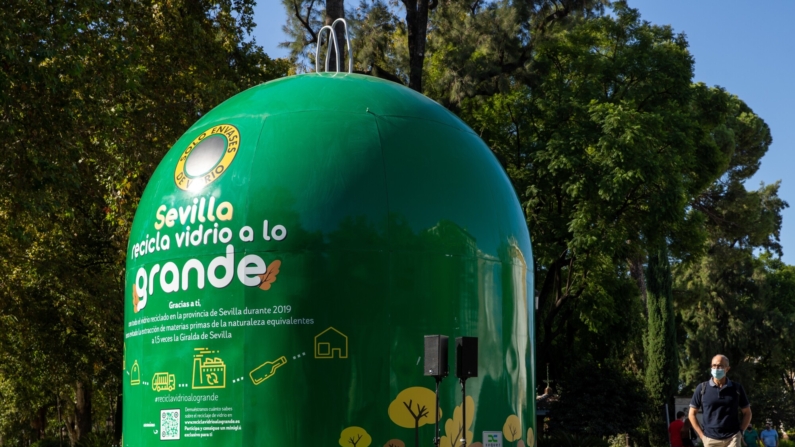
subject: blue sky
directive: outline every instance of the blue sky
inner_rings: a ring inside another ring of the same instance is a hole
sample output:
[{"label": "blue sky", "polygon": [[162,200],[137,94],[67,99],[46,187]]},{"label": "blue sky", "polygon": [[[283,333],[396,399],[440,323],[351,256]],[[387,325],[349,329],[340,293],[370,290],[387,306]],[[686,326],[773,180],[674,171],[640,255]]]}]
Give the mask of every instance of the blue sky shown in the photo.
[{"label": "blue sky", "polygon": [[[671,25],[675,31],[686,33],[696,64],[694,81],[720,86],[743,100],[770,126],[774,143],[762,161],[761,170],[747,183],[748,189],[756,189],[762,182],[768,184],[781,180],[780,196],[795,207],[795,165],[790,165],[792,149],[795,144],[795,127],[791,123],[795,101],[795,88],[791,87],[795,79],[795,30],[791,23],[795,13],[795,0],[767,0],[763,2],[751,2],[747,0],[628,0],[631,6],[640,10],[643,19],[653,23]],[[285,49],[278,48],[278,43],[287,39],[281,29],[287,17],[280,0],[261,0],[255,11],[256,26],[253,36],[271,57],[281,57],[287,54]],[[783,212],[784,220],[781,235],[785,262],[795,265],[795,210],[788,209]]]}]

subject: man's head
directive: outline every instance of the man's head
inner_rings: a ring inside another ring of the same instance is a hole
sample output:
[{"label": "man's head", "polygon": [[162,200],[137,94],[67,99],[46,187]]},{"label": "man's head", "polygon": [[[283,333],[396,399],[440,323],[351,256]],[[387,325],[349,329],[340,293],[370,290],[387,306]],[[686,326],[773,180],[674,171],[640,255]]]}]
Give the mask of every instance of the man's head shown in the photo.
[{"label": "man's head", "polygon": [[682,411],[678,411],[676,414],[676,418],[679,419],[681,419],[685,417],[685,413]]},{"label": "man's head", "polygon": [[719,354],[714,356],[711,362],[711,371],[714,378],[718,380],[723,379],[730,369],[729,359],[725,355]]},{"label": "man's head", "polygon": [[771,430],[771,423],[767,422],[765,425],[765,429],[769,430],[770,428]]}]

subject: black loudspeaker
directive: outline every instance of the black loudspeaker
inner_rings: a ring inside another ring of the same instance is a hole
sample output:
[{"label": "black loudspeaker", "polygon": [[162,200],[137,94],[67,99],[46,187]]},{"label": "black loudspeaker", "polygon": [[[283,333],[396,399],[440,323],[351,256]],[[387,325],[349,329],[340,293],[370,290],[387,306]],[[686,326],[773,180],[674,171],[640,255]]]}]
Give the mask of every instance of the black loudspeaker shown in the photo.
[{"label": "black loudspeaker", "polygon": [[424,338],[425,358],[424,365],[424,376],[445,377],[449,374],[448,357],[448,337],[441,335],[426,335]]},{"label": "black loudspeaker", "polygon": [[456,374],[459,379],[465,379],[478,376],[478,341],[477,337],[456,337]]}]

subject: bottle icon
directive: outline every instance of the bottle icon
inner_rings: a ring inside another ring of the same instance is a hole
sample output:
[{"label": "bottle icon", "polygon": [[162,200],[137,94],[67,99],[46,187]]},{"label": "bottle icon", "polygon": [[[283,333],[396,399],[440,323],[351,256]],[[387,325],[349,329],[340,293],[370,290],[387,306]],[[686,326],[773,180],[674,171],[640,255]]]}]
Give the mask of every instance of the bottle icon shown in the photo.
[{"label": "bottle icon", "polygon": [[273,376],[278,368],[286,364],[287,360],[285,356],[282,356],[275,360],[266,362],[256,368],[250,372],[250,377],[254,384],[254,385],[258,385]]}]

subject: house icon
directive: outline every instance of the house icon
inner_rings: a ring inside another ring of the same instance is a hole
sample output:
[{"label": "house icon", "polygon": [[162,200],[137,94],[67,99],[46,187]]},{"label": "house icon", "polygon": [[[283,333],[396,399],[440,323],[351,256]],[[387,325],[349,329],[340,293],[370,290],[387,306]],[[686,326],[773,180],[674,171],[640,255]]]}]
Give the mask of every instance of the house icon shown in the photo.
[{"label": "house icon", "polygon": [[330,359],[335,357],[340,358],[348,358],[348,337],[333,327],[329,327],[315,337],[314,350],[314,358],[319,358]]}]

